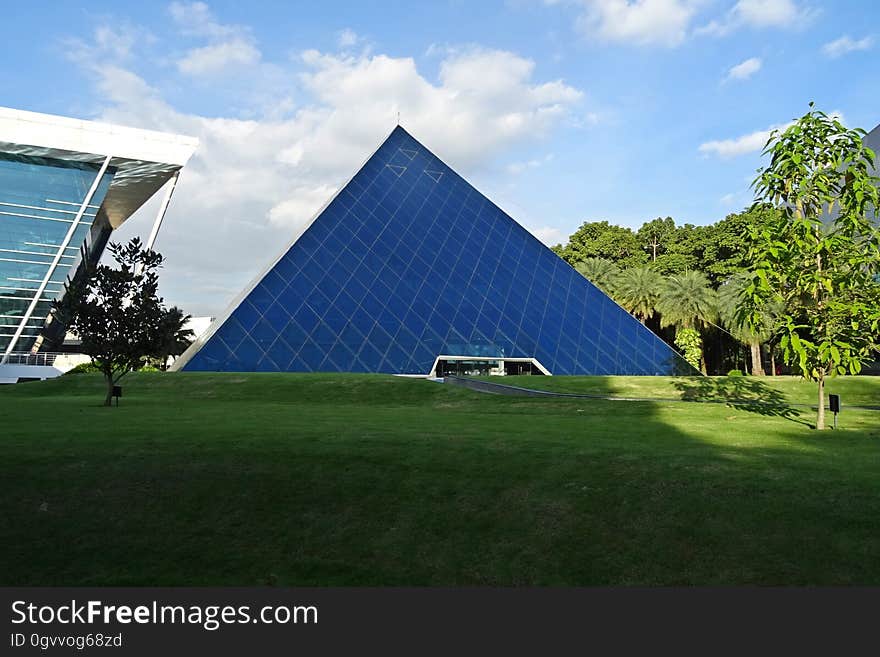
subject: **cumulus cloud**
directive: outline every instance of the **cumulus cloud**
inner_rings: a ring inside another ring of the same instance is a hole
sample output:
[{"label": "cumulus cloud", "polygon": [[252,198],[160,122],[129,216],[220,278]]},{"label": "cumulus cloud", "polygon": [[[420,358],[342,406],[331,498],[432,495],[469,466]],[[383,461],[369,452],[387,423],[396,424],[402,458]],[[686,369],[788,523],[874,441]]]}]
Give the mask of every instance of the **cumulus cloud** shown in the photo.
[{"label": "cumulus cloud", "polygon": [[[163,296],[194,314],[217,314],[259,269],[290,241],[390,132],[400,111],[402,124],[452,166],[466,175],[489,170],[506,151],[531,142],[578,115],[582,92],[560,80],[536,80],[533,61],[510,52],[471,47],[448,54],[441,60],[437,77],[427,77],[411,58],[365,53],[306,51],[284,65],[298,103],[278,113],[278,101],[270,101],[251,119],[233,113],[210,117],[183,111],[169,103],[160,87],[95,52],[77,61],[93,76],[95,95],[105,103],[95,118],[120,124],[197,136],[201,145],[183,173],[156,247],[168,258],[163,278]],[[229,39],[233,35],[199,5],[180,5],[187,31]],[[134,216],[113,239],[122,240],[149,229],[152,208],[145,208],[142,218]],[[247,78],[265,76],[267,63],[251,64]]]},{"label": "cumulus cloud", "polygon": [[725,79],[728,80],[745,80],[749,78],[762,68],[762,62],[760,58],[752,57],[734,66],[729,69]]},{"label": "cumulus cloud", "polygon": [[184,2],[174,1],[169,6],[169,12],[174,22],[184,35],[219,39],[234,36],[245,30],[240,26],[222,24],[215,17],[206,3],[202,2]]},{"label": "cumulus cloud", "polygon": [[168,9],[180,33],[187,36],[208,39],[207,45],[190,49],[177,62],[177,68],[181,73],[192,76],[208,76],[220,73],[228,73],[230,69],[244,67],[254,64],[260,60],[261,54],[248,29],[242,26],[223,24],[216,19],[208,6],[201,2],[184,3],[180,2],[173,2]]},{"label": "cumulus cloud", "polygon": [[332,197],[338,191],[338,187],[324,184],[311,187],[302,187],[292,190],[292,197],[275,204],[269,211],[268,217],[271,223],[285,228],[291,226],[298,228],[305,227],[307,220],[315,216],[318,212]]},{"label": "cumulus cloud", "polygon": [[572,6],[577,13],[575,28],[588,38],[606,42],[640,46],[677,47],[693,35],[723,36],[741,28],[800,28],[809,24],[820,12],[802,0],[728,0],[727,9],[704,24],[695,27],[698,17],[715,4],[714,0],[543,0],[546,6]]},{"label": "cumulus cloud", "polygon": [[818,14],[818,10],[793,0],[738,0],[722,18],[714,20],[696,30],[697,34],[705,34],[719,36],[724,36],[742,27],[761,28],[781,28],[785,29],[800,28],[810,23]]},{"label": "cumulus cloud", "polygon": [[[730,158],[763,150],[773,131],[784,131],[795,122],[791,121],[786,123],[774,125],[764,130],[760,130],[733,138],[703,142],[697,150],[705,155],[713,155],[723,158]],[[841,110],[833,110],[828,112],[828,116],[839,121],[845,125],[847,120]]]},{"label": "cumulus cloud", "polygon": [[845,35],[837,39],[827,43],[822,46],[822,52],[827,56],[831,58],[836,58],[857,51],[865,51],[871,49],[874,44],[874,40],[872,36],[867,36],[861,39],[855,40],[847,35]]},{"label": "cumulus cloud", "polygon": [[583,10],[577,20],[577,27],[586,35],[596,37],[604,41],[673,47],[683,42],[687,35],[689,26],[700,4],[697,0],[583,0],[582,4]]},{"label": "cumulus cloud", "polygon": [[229,67],[246,66],[257,62],[260,58],[260,52],[255,46],[246,40],[234,38],[223,42],[193,49],[177,62],[177,66],[180,72],[191,75],[203,75],[227,72]]},{"label": "cumulus cloud", "polygon": [[715,155],[722,158],[730,158],[742,155],[761,151],[766,144],[773,130],[784,129],[791,124],[773,126],[765,130],[760,130],[737,137],[727,139],[710,141],[700,144],[698,151],[706,155]]}]

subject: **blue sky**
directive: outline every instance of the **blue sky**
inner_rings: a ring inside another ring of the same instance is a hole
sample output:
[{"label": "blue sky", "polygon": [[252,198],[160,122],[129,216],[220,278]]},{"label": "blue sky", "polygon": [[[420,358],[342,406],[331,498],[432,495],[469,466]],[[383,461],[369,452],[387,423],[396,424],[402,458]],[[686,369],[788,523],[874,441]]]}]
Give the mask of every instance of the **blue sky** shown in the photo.
[{"label": "blue sky", "polygon": [[[635,227],[652,217],[672,215],[679,223],[708,224],[750,203],[749,188],[767,131],[804,113],[811,99],[822,109],[839,113],[848,125],[871,129],[880,122],[878,49],[880,4],[855,0],[511,0],[504,2],[244,2],[223,0],[208,3],[116,2],[13,3],[6,7],[0,76],[5,106],[195,135],[201,139],[200,149],[183,176],[157,246],[168,258],[162,289],[167,300],[194,314],[216,314],[265,265],[394,127],[398,111],[405,127],[549,245],[563,240],[585,220],[606,220]],[[148,231],[151,206],[121,229],[118,239]]]}]

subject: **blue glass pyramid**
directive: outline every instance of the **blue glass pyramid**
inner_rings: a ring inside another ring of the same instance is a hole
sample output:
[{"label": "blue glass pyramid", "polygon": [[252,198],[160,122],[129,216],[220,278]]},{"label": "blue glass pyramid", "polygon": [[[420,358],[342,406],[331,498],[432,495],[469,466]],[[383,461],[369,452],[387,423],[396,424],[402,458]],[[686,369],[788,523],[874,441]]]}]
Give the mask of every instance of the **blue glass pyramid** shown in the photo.
[{"label": "blue glass pyramid", "polygon": [[647,375],[694,372],[673,350],[446,165],[402,128],[397,127],[350,181],[260,279],[179,360],[175,368],[190,371],[252,371],[430,373],[440,355],[485,358],[536,359],[546,372],[563,375],[610,374]]}]

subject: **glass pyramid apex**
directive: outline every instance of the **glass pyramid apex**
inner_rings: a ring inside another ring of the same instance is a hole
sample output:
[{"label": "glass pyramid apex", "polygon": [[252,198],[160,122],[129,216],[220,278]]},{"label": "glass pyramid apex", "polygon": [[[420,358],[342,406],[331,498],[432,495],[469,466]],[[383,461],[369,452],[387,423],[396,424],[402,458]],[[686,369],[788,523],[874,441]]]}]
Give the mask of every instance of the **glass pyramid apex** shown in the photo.
[{"label": "glass pyramid apex", "polygon": [[669,346],[599,290],[398,125],[347,184],[323,208],[308,227],[175,364],[175,369],[198,371],[372,372],[425,375],[434,372],[439,358],[460,358],[532,361],[545,373],[569,375],[606,374],[649,375],[693,373],[692,368]]}]

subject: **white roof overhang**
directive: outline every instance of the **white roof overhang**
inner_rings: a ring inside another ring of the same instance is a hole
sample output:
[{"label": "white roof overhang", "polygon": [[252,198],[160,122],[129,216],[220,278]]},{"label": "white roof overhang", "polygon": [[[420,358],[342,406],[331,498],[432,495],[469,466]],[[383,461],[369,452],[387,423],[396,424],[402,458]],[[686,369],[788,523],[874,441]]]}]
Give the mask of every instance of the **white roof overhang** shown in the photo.
[{"label": "white roof overhang", "polygon": [[126,127],[0,107],[0,152],[19,156],[52,158],[100,165],[107,156],[111,156],[110,166],[117,170],[102,205],[103,210],[113,228],[117,228],[139,208],[178,171],[186,164],[198,145],[198,139],[181,135]]}]

